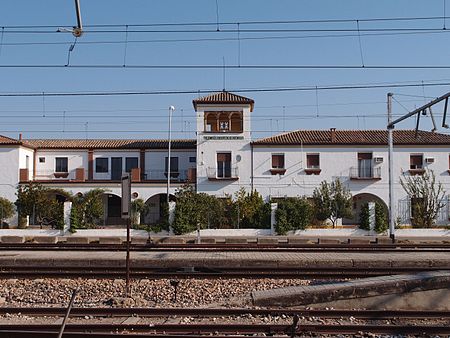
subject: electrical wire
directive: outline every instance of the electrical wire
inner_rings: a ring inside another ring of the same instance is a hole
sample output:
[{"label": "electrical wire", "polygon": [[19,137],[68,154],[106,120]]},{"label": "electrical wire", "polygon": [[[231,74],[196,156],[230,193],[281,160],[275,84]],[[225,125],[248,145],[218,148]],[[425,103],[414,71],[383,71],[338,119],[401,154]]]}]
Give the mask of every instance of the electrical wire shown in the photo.
[{"label": "electrical wire", "polygon": [[[123,27],[127,26],[132,27],[152,27],[175,26],[216,26],[237,25],[238,23],[242,25],[268,25],[272,24],[276,25],[281,24],[299,24],[322,23],[348,23],[355,22],[355,20],[359,20],[361,22],[381,22],[404,21],[428,21],[448,19],[444,12],[444,16],[405,17],[367,18],[330,19],[298,20],[276,20],[254,21],[228,21],[220,22],[217,20],[214,22],[179,22],[175,23],[171,22],[159,23],[138,23],[132,24],[128,23],[116,24],[85,24],[84,27],[96,28],[117,27]],[[65,26],[65,24],[61,24],[59,25],[4,25],[3,27],[10,29],[24,29],[55,28],[57,29]]]},{"label": "electrical wire", "polygon": [[[295,39],[326,38],[365,37],[392,36],[434,34],[450,33],[449,29],[440,31],[430,32],[409,32],[387,33],[371,33],[351,34],[338,34],[306,35],[294,36],[290,35],[282,36],[260,36],[246,37],[238,36],[240,37],[212,38],[197,38],[175,39],[167,39],[135,40],[114,40],[80,41],[76,43],[80,45],[123,44],[126,42],[130,44],[160,43],[209,42],[240,41],[249,40],[247,41],[256,40],[272,40]],[[64,41],[60,42],[56,41],[44,41],[30,42],[24,41],[26,42],[11,42],[3,43],[3,45],[12,47],[21,46],[69,45],[73,43],[69,41]]]},{"label": "electrical wire", "polygon": [[[348,90],[365,89],[388,88],[395,88],[418,87],[450,86],[450,82],[444,82],[442,83],[398,83],[384,84],[348,85],[301,87],[258,88],[246,89],[231,89],[230,92],[239,93],[273,92],[306,91],[312,91],[321,90],[325,91],[332,90]],[[128,91],[78,92],[45,92],[45,97],[72,96],[119,96],[142,95],[156,95],[199,94],[209,94],[213,92],[221,92],[223,89],[211,89],[207,90],[175,90],[135,91]],[[14,92],[2,93],[0,91],[0,97],[40,97],[44,94],[41,92],[20,92],[12,93]]]},{"label": "electrical wire", "polygon": [[402,70],[425,69],[450,69],[450,65],[363,65],[280,65],[126,65],[112,64],[108,65],[92,64],[80,64],[76,65],[72,64],[36,64],[32,65],[20,64],[1,64],[0,68],[35,69],[55,69],[59,68],[86,69],[184,69],[188,70],[209,69],[236,69],[259,70],[284,70],[307,69],[323,69],[327,70],[331,69],[338,70],[364,69],[379,70]]}]

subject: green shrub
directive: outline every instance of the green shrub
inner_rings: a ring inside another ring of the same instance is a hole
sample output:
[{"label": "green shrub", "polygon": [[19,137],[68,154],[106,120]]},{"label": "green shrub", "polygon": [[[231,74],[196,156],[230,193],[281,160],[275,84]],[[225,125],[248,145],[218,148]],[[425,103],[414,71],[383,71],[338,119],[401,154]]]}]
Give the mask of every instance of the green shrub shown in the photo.
[{"label": "green shrub", "polygon": [[375,230],[377,233],[381,233],[385,231],[389,228],[387,213],[385,207],[380,203],[376,202],[375,207]]},{"label": "green shrub", "polygon": [[243,188],[242,188],[236,193],[234,202],[232,204],[232,213],[235,225],[235,227],[244,228],[270,228],[270,204],[264,202],[262,197],[256,190],[249,193]]},{"label": "green shrub", "polygon": [[360,223],[359,228],[366,230],[370,230],[370,216],[369,207],[368,203],[366,203],[362,205],[360,215]]},{"label": "green shrub", "polygon": [[77,195],[73,197],[73,201],[71,213],[71,221],[73,218],[73,222],[71,222],[71,227],[70,231],[74,232],[78,229],[94,228],[99,225],[102,224],[103,220],[104,209],[103,202],[104,189],[94,189],[89,191],[82,195]]},{"label": "green shrub", "polygon": [[283,235],[289,231],[296,230],[302,230],[306,228],[310,223],[312,219],[313,213],[313,209],[311,205],[307,199],[303,197],[291,197],[278,201],[278,207],[276,211],[276,223],[275,228],[277,233]]},{"label": "green shrub", "polygon": [[4,220],[12,217],[15,213],[14,204],[8,200],[4,198],[0,197],[0,222]]},{"label": "green shrub", "polygon": [[[377,233],[381,233],[387,230],[388,228],[387,216],[385,207],[379,202],[375,202],[375,225],[374,229]],[[370,230],[370,216],[368,203],[366,203],[361,207],[360,220],[360,228],[366,230]]]}]

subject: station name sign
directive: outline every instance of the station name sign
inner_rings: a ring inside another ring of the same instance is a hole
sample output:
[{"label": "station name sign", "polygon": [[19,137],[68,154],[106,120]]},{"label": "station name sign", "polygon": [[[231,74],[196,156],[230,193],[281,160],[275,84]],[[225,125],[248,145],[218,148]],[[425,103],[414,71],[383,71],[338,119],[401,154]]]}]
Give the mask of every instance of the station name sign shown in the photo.
[{"label": "station name sign", "polygon": [[204,136],[204,139],[207,140],[243,140],[244,138],[244,136]]}]

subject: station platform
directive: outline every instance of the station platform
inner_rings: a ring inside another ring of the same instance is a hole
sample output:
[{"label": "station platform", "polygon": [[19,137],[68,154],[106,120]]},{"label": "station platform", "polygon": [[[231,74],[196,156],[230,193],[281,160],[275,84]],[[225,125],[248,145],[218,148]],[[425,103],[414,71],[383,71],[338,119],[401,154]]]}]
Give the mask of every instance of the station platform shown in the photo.
[{"label": "station platform", "polygon": [[[253,268],[257,267],[272,268],[306,268],[310,267],[349,268],[355,267],[364,268],[383,268],[410,267],[450,269],[450,255],[448,251],[424,252],[344,252],[269,252],[247,251],[181,251],[132,251],[130,255],[132,267],[150,267],[173,268],[183,267],[228,268]],[[120,251],[26,251],[6,250],[0,253],[0,268],[17,266],[28,267],[47,267],[51,266],[66,267],[87,267],[92,266],[125,267],[126,252]]]}]

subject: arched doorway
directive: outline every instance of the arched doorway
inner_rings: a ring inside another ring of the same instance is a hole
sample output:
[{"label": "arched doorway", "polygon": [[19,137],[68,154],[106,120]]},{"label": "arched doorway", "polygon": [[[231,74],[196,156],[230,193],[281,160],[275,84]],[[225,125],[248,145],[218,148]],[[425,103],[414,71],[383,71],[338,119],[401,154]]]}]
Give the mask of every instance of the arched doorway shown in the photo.
[{"label": "arched doorway", "polygon": [[104,196],[104,217],[105,225],[126,225],[126,220],[121,218],[121,205],[122,201],[121,197],[107,192]]},{"label": "arched doorway", "polygon": [[370,202],[375,202],[381,204],[384,208],[387,214],[388,209],[387,206],[383,200],[379,197],[373,194],[367,193],[360,193],[362,194],[357,194],[353,196],[353,218],[349,219],[343,219],[343,224],[350,225],[359,225],[360,223],[360,215],[362,206]]},{"label": "arched doorway", "polygon": [[[152,196],[146,200],[145,204],[146,203],[148,207],[148,211],[145,215],[141,215],[141,223],[149,225],[156,224],[162,221],[166,217],[165,212],[165,206],[167,202],[167,194],[161,193]],[[170,195],[170,201],[175,201],[176,199],[174,195]]]}]

